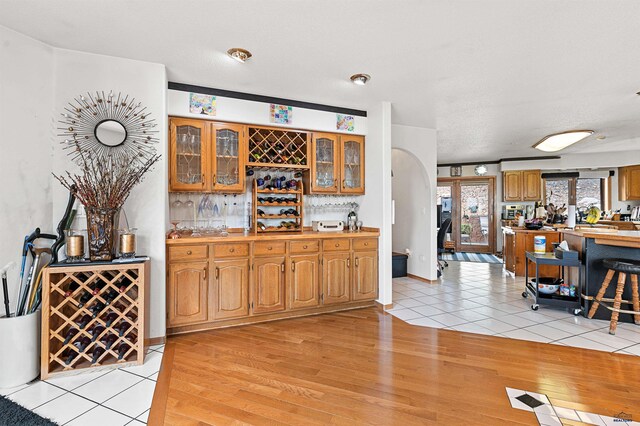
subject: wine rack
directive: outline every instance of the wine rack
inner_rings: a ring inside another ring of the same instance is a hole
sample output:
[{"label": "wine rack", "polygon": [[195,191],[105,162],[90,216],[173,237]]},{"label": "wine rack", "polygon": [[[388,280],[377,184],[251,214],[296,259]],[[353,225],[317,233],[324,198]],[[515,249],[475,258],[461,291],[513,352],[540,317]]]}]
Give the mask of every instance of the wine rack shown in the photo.
[{"label": "wine rack", "polygon": [[145,320],[149,274],[149,260],[139,262],[123,263],[91,263],[76,265],[59,264],[45,268],[43,282],[41,379],[66,372],[109,366],[141,365],[144,361],[144,342],[147,331]]},{"label": "wine rack", "polygon": [[[296,189],[287,188],[277,189],[262,189],[258,187],[256,179],[253,182],[253,199],[252,226],[255,233],[286,232],[303,232],[303,182],[298,179]],[[294,212],[295,214],[280,213],[282,210]],[[292,225],[288,227],[283,226],[282,221]],[[264,230],[259,225],[259,223],[265,224]],[[263,215],[258,214],[259,209],[263,211]]]},{"label": "wine rack", "polygon": [[309,158],[308,149],[310,145],[309,140],[309,133],[301,131],[277,128],[259,127],[248,126],[248,159],[247,166],[252,167],[278,168],[293,169],[309,169]]}]

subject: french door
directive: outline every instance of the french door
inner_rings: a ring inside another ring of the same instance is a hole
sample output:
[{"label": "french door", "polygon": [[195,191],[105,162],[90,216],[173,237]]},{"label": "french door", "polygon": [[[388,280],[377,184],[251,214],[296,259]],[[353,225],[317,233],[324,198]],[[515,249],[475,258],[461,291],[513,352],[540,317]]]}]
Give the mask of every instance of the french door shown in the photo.
[{"label": "french door", "polygon": [[463,177],[459,178],[438,178],[438,193],[449,192],[451,197],[451,216],[452,220],[451,237],[455,244],[456,252],[493,253],[495,249],[495,240],[496,234],[494,216],[495,178],[491,177]]}]

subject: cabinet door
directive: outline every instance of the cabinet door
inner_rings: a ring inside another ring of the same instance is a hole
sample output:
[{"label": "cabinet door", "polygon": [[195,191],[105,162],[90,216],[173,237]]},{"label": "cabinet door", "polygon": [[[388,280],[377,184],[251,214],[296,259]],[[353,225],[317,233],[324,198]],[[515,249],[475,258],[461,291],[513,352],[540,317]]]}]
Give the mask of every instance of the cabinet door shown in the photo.
[{"label": "cabinet door", "polygon": [[523,190],[523,201],[539,201],[542,199],[541,192],[541,187],[542,183],[540,170],[526,170],[522,172]]},{"label": "cabinet door", "polygon": [[322,269],[323,281],[322,298],[324,305],[347,302],[351,299],[350,298],[351,276],[350,269],[350,253],[346,252],[344,253],[327,253],[323,254]]},{"label": "cabinet door", "polygon": [[640,200],[640,166],[631,166],[627,167],[623,167],[619,168],[619,201]]},{"label": "cabinet door", "polygon": [[248,259],[239,259],[237,260],[223,260],[213,262],[213,268],[215,276],[215,281],[214,286],[215,296],[213,302],[214,308],[213,313],[214,319],[220,319],[235,318],[249,315],[248,285],[249,287],[249,263]]},{"label": "cabinet door", "polygon": [[364,177],[364,137],[358,136],[340,135],[341,147],[341,183],[340,192],[352,194],[364,194],[365,188]]},{"label": "cabinet door", "polygon": [[511,272],[515,272],[515,234],[508,232],[503,232],[503,260],[505,269]]},{"label": "cabinet door", "polygon": [[335,134],[323,133],[314,133],[312,141],[311,180],[311,185],[310,192],[321,193],[337,193],[338,191],[340,149],[339,142],[339,136]]},{"label": "cabinet door", "polygon": [[245,186],[244,164],[245,146],[245,135],[244,126],[236,124],[218,123],[210,123],[210,130],[212,137],[212,174],[213,190],[221,192],[244,192]]},{"label": "cabinet door", "polygon": [[169,280],[167,288],[167,292],[168,318],[167,325],[171,327],[196,323],[207,321],[207,299],[208,283],[207,274],[208,266],[207,262],[191,262],[187,263],[177,263],[169,265]]},{"label": "cabinet door", "polygon": [[310,308],[319,306],[319,255],[301,255],[299,256],[291,256],[289,259],[289,267],[290,271],[288,285],[289,309]]},{"label": "cabinet door", "polygon": [[377,298],[378,282],[378,255],[376,251],[356,251],[353,256],[354,260],[352,296],[352,300],[371,300]]},{"label": "cabinet door", "polygon": [[256,314],[280,311],[285,310],[285,257],[256,258],[254,262],[253,288],[252,305],[252,311]]},{"label": "cabinet door", "polygon": [[503,174],[503,197],[504,201],[522,201],[522,171],[504,171]]},{"label": "cabinet door", "polygon": [[170,176],[169,187],[170,191],[203,191],[208,190],[210,185],[208,167],[208,132],[206,123],[200,120],[172,118],[170,122]]}]

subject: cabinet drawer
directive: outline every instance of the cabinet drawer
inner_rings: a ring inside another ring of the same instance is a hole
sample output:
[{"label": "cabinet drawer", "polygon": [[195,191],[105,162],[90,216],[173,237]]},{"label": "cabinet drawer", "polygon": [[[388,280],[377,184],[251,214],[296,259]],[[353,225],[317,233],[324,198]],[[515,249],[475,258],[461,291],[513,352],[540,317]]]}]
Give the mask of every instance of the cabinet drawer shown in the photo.
[{"label": "cabinet drawer", "polygon": [[256,242],[254,245],[254,255],[259,256],[264,255],[285,254],[286,250],[286,241],[277,241],[275,242]]},{"label": "cabinet drawer", "polygon": [[290,251],[292,254],[307,253],[314,253],[319,251],[319,240],[309,240],[307,241],[292,241],[290,244]]},{"label": "cabinet drawer", "polygon": [[169,262],[192,260],[206,260],[208,257],[208,245],[201,245],[195,246],[173,246],[169,247]]},{"label": "cabinet drawer", "polygon": [[350,240],[345,238],[346,239],[328,239],[323,241],[323,251],[346,251],[350,250]]},{"label": "cabinet drawer", "polygon": [[249,243],[236,243],[234,244],[217,244],[213,246],[213,251],[215,259],[216,258],[245,257],[249,255]]},{"label": "cabinet drawer", "polygon": [[369,249],[373,250],[378,248],[378,239],[376,238],[357,238],[353,239],[353,249],[356,250],[365,250]]}]

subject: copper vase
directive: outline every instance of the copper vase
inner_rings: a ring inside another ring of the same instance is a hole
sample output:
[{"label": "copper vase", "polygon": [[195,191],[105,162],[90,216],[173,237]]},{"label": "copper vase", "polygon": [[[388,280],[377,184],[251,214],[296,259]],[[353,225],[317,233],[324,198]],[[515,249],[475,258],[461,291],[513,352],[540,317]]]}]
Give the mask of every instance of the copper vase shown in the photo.
[{"label": "copper vase", "polygon": [[87,226],[89,253],[90,261],[111,261],[114,257],[115,244],[117,236],[117,221],[119,209],[114,209],[86,206]]}]

